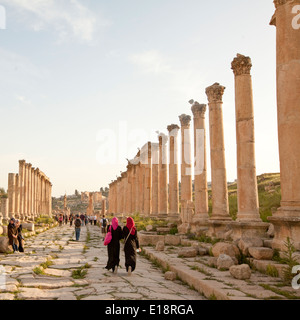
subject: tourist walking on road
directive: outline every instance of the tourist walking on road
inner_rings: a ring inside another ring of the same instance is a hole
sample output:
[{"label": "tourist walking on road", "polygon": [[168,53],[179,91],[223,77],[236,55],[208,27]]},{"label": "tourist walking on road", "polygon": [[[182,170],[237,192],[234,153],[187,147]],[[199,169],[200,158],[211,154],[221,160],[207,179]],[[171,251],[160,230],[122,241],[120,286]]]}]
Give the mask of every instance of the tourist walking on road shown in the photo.
[{"label": "tourist walking on road", "polygon": [[111,232],[112,236],[112,241],[108,244],[107,248],[108,252],[108,260],[107,265],[105,268],[109,270],[112,269],[113,273],[117,273],[118,268],[120,261],[120,241],[122,238],[122,230],[120,226],[119,225],[118,220],[115,216],[112,220],[112,225],[108,227],[108,232]]},{"label": "tourist walking on road", "polygon": [[82,226],[84,226],[84,222],[85,218],[84,214],[81,214],[80,217],[82,224]]},{"label": "tourist walking on road", "polygon": [[17,236],[18,232],[16,227],[15,224],[15,219],[13,218],[11,218],[9,223],[8,226],[8,230],[7,232],[9,240],[9,246],[10,244],[13,248],[14,253],[18,252],[18,245]]},{"label": "tourist walking on road", "polygon": [[101,230],[103,238],[103,242],[105,237],[106,236],[107,230],[108,221],[105,217],[104,214],[100,222],[101,226]]},{"label": "tourist walking on road", "polygon": [[59,219],[59,226],[62,226],[64,217],[62,216],[64,215],[60,214]]},{"label": "tourist walking on road", "polygon": [[75,226],[75,233],[76,241],[79,241],[80,235],[81,230],[82,222],[79,216],[80,215],[76,215],[75,224],[74,222]]},{"label": "tourist walking on road", "polygon": [[74,217],[73,213],[72,212],[69,217],[70,226],[71,228],[73,223]]},{"label": "tourist walking on road", "polygon": [[123,231],[123,237],[125,240],[124,244],[125,260],[125,264],[126,270],[129,276],[135,269],[136,267],[136,256],[137,251],[140,252],[141,250],[139,246],[139,242],[137,234],[137,232],[134,221],[131,217],[128,217],[127,220],[126,226],[124,226]]},{"label": "tourist walking on road", "polygon": [[16,220],[15,222],[15,226],[17,230],[17,234],[18,246],[19,244],[18,248],[18,251],[23,253],[24,251],[24,239],[22,233],[22,225],[19,220]]}]

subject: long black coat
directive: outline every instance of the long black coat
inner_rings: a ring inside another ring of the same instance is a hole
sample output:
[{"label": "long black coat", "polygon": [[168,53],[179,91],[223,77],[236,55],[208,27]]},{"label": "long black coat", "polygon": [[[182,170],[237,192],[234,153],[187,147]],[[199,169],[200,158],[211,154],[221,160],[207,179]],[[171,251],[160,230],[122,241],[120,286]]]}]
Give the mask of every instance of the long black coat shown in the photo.
[{"label": "long black coat", "polygon": [[24,252],[24,242],[22,234],[22,224],[21,224],[18,229],[18,236],[19,248],[19,252]]},{"label": "long black coat", "polygon": [[18,233],[18,232],[14,224],[9,223],[8,226],[8,230],[7,232],[9,240],[9,245],[17,244],[15,245],[19,244],[18,243],[17,239],[12,236],[15,235],[15,237]]},{"label": "long black coat", "polygon": [[[108,260],[106,268],[107,270],[113,269],[113,272],[116,266],[118,267],[120,262],[120,241],[123,237],[122,230],[120,226],[119,225],[115,231],[111,226],[112,238],[111,242],[108,244],[107,248],[108,252]],[[108,229],[108,231],[110,227],[109,225]]]},{"label": "long black coat", "polygon": [[[137,230],[134,235],[130,234],[125,244],[124,243],[125,261],[125,266],[127,271],[128,271],[128,267],[131,266],[133,272],[135,270],[136,266],[136,249],[139,249],[139,242],[137,232]],[[123,236],[126,241],[126,239],[130,231],[126,226],[123,229]]]}]

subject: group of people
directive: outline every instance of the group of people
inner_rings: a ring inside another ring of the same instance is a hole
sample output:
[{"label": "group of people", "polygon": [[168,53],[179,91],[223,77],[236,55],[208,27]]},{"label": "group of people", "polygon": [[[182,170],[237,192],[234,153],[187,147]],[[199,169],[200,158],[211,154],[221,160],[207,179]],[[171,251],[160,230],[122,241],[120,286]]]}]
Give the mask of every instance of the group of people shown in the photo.
[{"label": "group of people", "polygon": [[[138,236],[137,231],[134,220],[130,217],[127,218],[126,224],[123,228],[119,225],[119,221],[117,217],[113,218],[110,225],[108,220],[104,215],[100,221],[100,225],[102,232],[104,242],[107,233],[111,233],[111,241],[107,244],[108,259],[107,264],[105,268],[108,270],[112,270],[113,273],[117,273],[120,262],[120,242],[123,238],[124,240],[125,266],[129,276],[135,270],[136,266],[136,262],[137,252],[141,251],[139,244]],[[75,224],[75,235],[76,241],[79,241],[82,224],[81,223],[81,217],[78,215],[76,215]]]},{"label": "group of people", "polygon": [[17,220],[13,218],[10,219],[7,229],[8,227],[7,233],[9,241],[9,245],[11,245],[13,249],[13,252],[16,253],[24,252],[24,239],[22,233],[22,225],[19,220]]},{"label": "group of people", "polygon": [[[75,221],[77,217],[77,216],[72,213],[69,215],[65,214],[61,214],[55,217],[60,226],[61,226],[64,224],[70,224],[70,227],[72,227],[74,219]],[[86,225],[89,223],[92,225],[96,225],[97,223],[97,216],[89,216],[86,214],[81,214],[79,215],[78,215],[81,221],[82,225],[82,226]]]},{"label": "group of people", "polygon": [[131,217],[127,217],[126,225],[122,229],[117,218],[113,217],[111,225],[110,224],[107,229],[107,232],[111,232],[111,242],[107,245],[108,255],[108,260],[106,268],[108,270],[112,269],[112,272],[117,273],[120,262],[120,240],[124,238],[125,266],[129,276],[135,270],[136,266],[136,260],[137,252],[140,252],[139,242],[137,232],[134,221]]},{"label": "group of people", "polygon": [[[100,223],[104,240],[109,231],[111,234],[111,241],[107,244],[108,258],[106,267],[107,271],[111,269],[113,273],[117,273],[120,262],[120,241],[124,238],[125,267],[129,275],[136,269],[136,260],[137,252],[140,252],[139,242],[136,228],[134,220],[130,217],[127,218],[126,225],[122,228],[120,227],[118,218],[114,217],[111,223],[103,216]],[[22,235],[22,225],[19,220],[11,218],[8,227],[8,232],[9,244],[12,246],[14,253],[24,252],[24,239]],[[86,223],[79,214],[74,216],[72,214],[72,224],[74,219],[76,241],[79,241],[81,228]],[[64,222],[59,220],[62,224]]]}]

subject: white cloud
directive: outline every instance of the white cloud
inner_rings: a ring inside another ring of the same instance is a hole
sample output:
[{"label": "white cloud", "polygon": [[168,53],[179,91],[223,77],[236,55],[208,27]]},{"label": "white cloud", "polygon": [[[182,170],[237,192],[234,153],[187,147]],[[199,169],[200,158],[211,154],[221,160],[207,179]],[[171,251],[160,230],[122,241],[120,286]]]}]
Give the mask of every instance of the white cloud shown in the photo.
[{"label": "white cloud", "polygon": [[51,30],[57,33],[58,42],[63,42],[73,40],[86,43],[91,43],[95,38],[95,34],[101,22],[101,26],[105,26],[110,25],[108,21],[100,18],[99,21],[92,11],[80,3],[79,0],[3,0],[2,2],[9,7],[13,7],[17,12],[18,17],[24,22],[28,24],[31,29],[37,32],[45,30]]},{"label": "white cloud", "polygon": [[32,104],[30,100],[23,96],[17,96],[17,100],[23,104],[27,105],[31,105]]},{"label": "white cloud", "polygon": [[132,54],[129,58],[130,62],[136,65],[140,68],[142,72],[154,74],[158,74],[169,73],[171,72],[171,69],[166,60],[161,53],[155,50],[149,50],[151,51],[147,51],[140,53],[136,54]]}]

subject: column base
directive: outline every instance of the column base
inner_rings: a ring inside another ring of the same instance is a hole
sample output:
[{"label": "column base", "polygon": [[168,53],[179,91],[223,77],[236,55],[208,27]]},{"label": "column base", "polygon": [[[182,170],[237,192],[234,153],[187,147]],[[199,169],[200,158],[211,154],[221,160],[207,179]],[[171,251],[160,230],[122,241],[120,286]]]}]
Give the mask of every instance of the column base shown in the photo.
[{"label": "column base", "polygon": [[178,232],[181,236],[182,235],[189,233],[191,230],[191,225],[188,223],[184,223],[179,226],[178,227]]},{"label": "column base", "polygon": [[231,225],[233,231],[231,237],[234,240],[245,238],[267,238],[267,232],[270,225],[270,223],[262,222],[261,220],[259,221],[234,221]]},{"label": "column base", "polygon": [[236,221],[241,222],[262,222],[261,218],[260,217],[259,213],[255,212],[238,212]]},{"label": "column base", "polygon": [[[300,250],[300,211],[298,212],[299,216],[288,217],[288,211],[283,211],[280,207],[274,216],[268,218],[268,221],[274,225],[274,238],[272,244],[273,249],[278,249],[282,251],[287,251],[287,248],[285,244],[287,242],[287,238],[290,238],[291,241],[296,250]],[[278,215],[284,213],[282,216]]]},{"label": "column base", "polygon": [[215,237],[221,239],[228,240],[232,240],[234,241],[243,238],[266,238],[268,229],[270,224],[268,223],[253,221],[231,221],[209,220],[209,227],[208,236]]},{"label": "column base", "polygon": [[157,218],[159,219],[166,220],[168,217],[168,213],[158,213]]},{"label": "column base", "polygon": [[180,218],[180,213],[169,213],[167,219],[169,222],[180,223],[181,219]]},{"label": "column base", "polygon": [[201,214],[197,214],[193,216],[191,224],[191,232],[196,234],[196,236],[206,235],[209,229],[209,218],[208,214],[206,215]]}]

